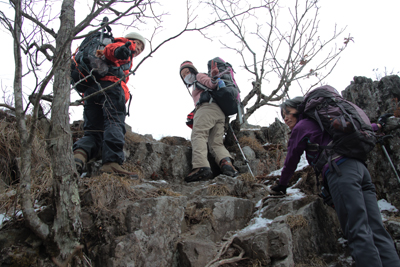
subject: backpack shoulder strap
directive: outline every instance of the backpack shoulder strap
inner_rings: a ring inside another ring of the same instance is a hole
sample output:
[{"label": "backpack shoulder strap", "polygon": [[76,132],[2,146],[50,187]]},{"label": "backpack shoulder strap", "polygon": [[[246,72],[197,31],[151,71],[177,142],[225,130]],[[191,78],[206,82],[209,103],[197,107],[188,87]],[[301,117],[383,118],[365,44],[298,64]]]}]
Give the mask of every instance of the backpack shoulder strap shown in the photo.
[{"label": "backpack shoulder strap", "polygon": [[206,91],[211,91],[211,89],[202,84],[196,80],[195,79],[194,86],[195,86],[200,89]]}]

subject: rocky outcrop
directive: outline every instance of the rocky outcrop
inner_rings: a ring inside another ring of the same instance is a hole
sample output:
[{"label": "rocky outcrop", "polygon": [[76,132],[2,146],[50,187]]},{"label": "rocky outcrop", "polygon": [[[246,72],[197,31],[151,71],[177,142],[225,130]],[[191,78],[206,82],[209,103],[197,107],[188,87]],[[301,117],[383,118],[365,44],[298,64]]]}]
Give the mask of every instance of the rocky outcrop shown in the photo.
[{"label": "rocky outcrop", "polygon": [[[370,154],[367,162],[368,168],[371,174],[374,183],[377,189],[378,199],[386,199],[400,210],[400,180],[398,180],[394,171],[391,166],[390,160],[399,174],[400,166],[400,109],[399,105],[400,95],[400,77],[396,75],[383,77],[378,83],[364,77],[354,77],[354,81],[342,92],[343,96],[356,104],[365,111],[372,122],[376,122],[380,116],[386,113],[392,113],[397,115],[389,118],[384,130],[385,134],[392,137],[385,138],[382,144],[378,144]],[[389,155],[387,156],[382,146],[383,144]]]},{"label": "rocky outcrop", "polygon": [[[81,257],[76,258],[73,263],[83,266],[121,267],[126,266],[204,267],[219,266],[269,266],[277,267],[308,266],[335,266],[349,267],[353,265],[334,210],[325,204],[318,195],[319,191],[314,174],[310,166],[297,171],[290,181],[290,190],[285,198],[269,197],[265,188],[279,179],[279,174],[266,176],[284,165],[288,128],[278,119],[268,127],[249,128],[236,133],[240,146],[234,144],[228,147],[241,175],[235,178],[222,175],[217,172],[212,180],[187,184],[183,180],[191,168],[191,143],[179,137],[170,137],[157,141],[149,136],[141,136],[133,133],[127,134],[125,167],[139,173],[139,181],[97,173],[99,162],[92,161],[87,173],[79,182],[82,211],[81,217],[83,229],[81,242],[84,246]],[[47,255],[42,242],[23,226],[23,218],[16,215],[14,220],[4,223],[0,233],[0,266],[53,266]],[[373,123],[382,114],[388,112],[397,113],[400,80],[398,76],[388,76],[378,82],[362,77],[355,77],[353,82],[342,92],[345,97],[365,110]],[[377,145],[368,159],[368,166],[377,189],[378,199],[385,199],[400,210],[399,182],[396,177],[381,147]],[[396,169],[400,170],[399,116],[389,118],[385,131],[394,137],[386,140],[384,144]],[[384,212],[385,223],[396,244],[400,244],[400,226],[397,209]],[[43,220],[50,223],[54,214],[50,201],[43,195],[39,203],[43,204],[40,215]],[[255,177],[248,172],[250,167]]]}]

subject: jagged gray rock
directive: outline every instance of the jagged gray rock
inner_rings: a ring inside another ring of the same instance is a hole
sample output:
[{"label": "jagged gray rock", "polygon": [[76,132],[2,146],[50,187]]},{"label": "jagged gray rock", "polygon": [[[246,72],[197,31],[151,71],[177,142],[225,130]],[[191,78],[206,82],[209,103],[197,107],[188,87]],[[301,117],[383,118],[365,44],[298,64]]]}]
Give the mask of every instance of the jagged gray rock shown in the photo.
[{"label": "jagged gray rock", "polygon": [[[85,177],[80,180],[84,252],[91,261],[91,265],[109,267],[132,266],[191,267],[217,266],[218,262],[235,259],[237,266],[269,266],[274,267],[313,266],[349,267],[353,265],[349,257],[346,243],[342,236],[338,221],[334,210],[326,205],[317,194],[316,179],[310,167],[295,173],[289,184],[302,192],[302,196],[291,193],[285,198],[269,198],[265,188],[276,180],[277,176],[265,178],[266,174],[283,166],[286,144],[288,128],[277,119],[270,127],[246,129],[238,133],[238,137],[252,137],[262,145],[258,147],[244,146],[243,148],[250,165],[259,179],[255,182],[249,176],[246,163],[237,147],[230,149],[241,175],[235,178],[219,175],[212,180],[187,184],[183,180],[191,168],[191,148],[186,141],[175,137],[160,142],[148,137],[129,142],[126,148],[127,162],[137,167],[142,179],[136,182],[125,178],[112,178],[114,182],[107,184],[106,177]],[[364,77],[355,77],[354,82],[343,91],[343,96],[363,108],[374,122],[385,112],[398,112],[397,102],[392,99],[399,96],[400,80],[399,76],[388,76],[377,82]],[[52,266],[51,262],[38,256],[42,243],[24,227],[12,229],[1,229],[0,234],[0,265],[8,265],[25,260],[32,266]],[[400,210],[400,186],[379,144],[371,153],[367,163],[377,189],[378,198],[387,200]],[[400,122],[398,117],[393,117],[388,120],[385,132],[394,136],[385,145],[396,169],[400,171]],[[398,221],[399,211],[385,212],[385,223],[396,244],[400,247],[400,225]],[[50,206],[39,214],[44,219],[55,215]],[[240,252],[247,259],[239,259]]]}]

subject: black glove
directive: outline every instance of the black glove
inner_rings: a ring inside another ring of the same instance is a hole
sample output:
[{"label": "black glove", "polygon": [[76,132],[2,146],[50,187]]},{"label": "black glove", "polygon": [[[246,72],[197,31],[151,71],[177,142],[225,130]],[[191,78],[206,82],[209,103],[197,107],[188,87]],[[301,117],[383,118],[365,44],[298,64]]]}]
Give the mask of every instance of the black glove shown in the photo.
[{"label": "black glove", "polygon": [[383,128],[386,124],[388,118],[394,115],[392,114],[394,113],[387,113],[379,117],[378,121],[378,125],[379,123],[382,127]]},{"label": "black glove", "polygon": [[129,58],[131,54],[131,50],[129,48],[131,44],[129,41],[125,43],[125,45],[119,47],[114,51],[114,55],[117,59],[124,60],[128,59]]},{"label": "black glove", "polygon": [[289,186],[284,186],[279,184],[271,188],[272,191],[271,194],[278,195],[282,195],[286,194],[286,190],[288,187]]}]

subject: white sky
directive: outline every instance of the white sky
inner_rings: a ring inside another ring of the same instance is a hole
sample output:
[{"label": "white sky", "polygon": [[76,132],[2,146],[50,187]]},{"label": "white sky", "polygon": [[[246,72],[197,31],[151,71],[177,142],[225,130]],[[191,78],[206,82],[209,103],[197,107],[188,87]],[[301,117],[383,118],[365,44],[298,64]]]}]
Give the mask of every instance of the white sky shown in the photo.
[{"label": "white sky", "polygon": [[[191,60],[200,72],[207,72],[207,61],[217,56],[221,57],[232,64],[236,72],[235,77],[242,92],[242,98],[250,91],[251,85],[247,72],[240,68],[242,63],[238,55],[229,50],[222,49],[217,40],[212,42],[195,33],[189,33],[168,43],[158,51],[139,68],[135,76],[131,76],[128,85],[133,96],[132,103],[130,109],[131,116],[126,118],[126,122],[131,126],[133,131],[142,134],[152,134],[154,138],[158,139],[164,136],[179,136],[189,139],[191,131],[185,124],[187,114],[194,108],[192,100],[179,76],[179,65],[185,60]],[[398,63],[400,59],[396,30],[400,24],[398,13],[400,9],[400,0],[383,0],[378,2],[370,0],[321,0],[320,5],[321,36],[330,36],[336,23],[338,28],[348,27],[338,40],[338,44],[342,44],[343,38],[349,35],[354,38],[342,55],[336,68],[326,82],[340,91],[344,90],[350,83],[354,76],[364,76],[375,79],[375,74],[372,70],[378,67],[381,74],[385,67],[390,71],[399,71]],[[3,51],[10,51],[3,54],[3,62],[0,74],[2,88],[11,92],[13,77],[13,68],[12,41],[2,43]],[[175,0],[166,3],[164,7],[172,6],[169,19],[164,23],[165,34],[170,35],[182,29],[185,18],[177,15],[185,8],[184,0]],[[278,109],[264,107],[250,118],[249,123],[264,126],[268,126],[277,116]],[[70,107],[71,121],[82,119],[82,108],[76,107]],[[114,37],[122,36],[131,30],[124,32],[121,26],[113,26]],[[137,63],[148,52],[146,48],[136,61]],[[142,34],[148,38],[149,32],[143,28]],[[7,38],[7,33],[1,30],[0,35]],[[73,94],[70,100],[77,100],[77,95]],[[264,88],[268,89],[268,84],[264,83]],[[224,35],[224,32],[214,34]],[[291,93],[291,98],[297,95]]]}]

